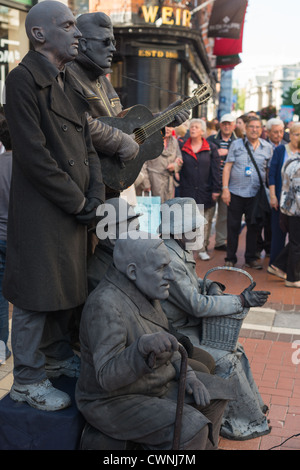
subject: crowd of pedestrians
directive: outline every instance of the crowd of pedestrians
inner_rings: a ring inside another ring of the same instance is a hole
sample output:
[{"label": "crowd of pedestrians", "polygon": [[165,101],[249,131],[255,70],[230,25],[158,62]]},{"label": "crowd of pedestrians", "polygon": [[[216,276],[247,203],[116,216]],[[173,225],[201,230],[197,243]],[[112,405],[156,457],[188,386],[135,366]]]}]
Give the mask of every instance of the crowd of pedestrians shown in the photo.
[{"label": "crowd of pedestrians", "polygon": [[[236,118],[233,114],[224,114],[220,120],[192,119],[183,125],[172,130],[165,128],[165,150],[158,159],[145,164],[144,173],[144,180],[139,179],[139,188],[149,192],[154,196],[160,196],[162,202],[175,196],[194,198],[198,204],[203,204],[203,213],[207,222],[204,228],[204,243],[198,254],[202,262],[210,259],[208,248],[211,232],[214,225],[215,237],[214,250],[224,251],[224,265],[234,266],[238,260],[236,255],[241,229],[247,226],[245,256],[245,267],[262,270],[261,256],[269,257],[268,273],[283,279],[287,287],[300,287],[300,273],[297,246],[293,248],[293,275],[287,279],[287,267],[288,251],[292,249],[289,240],[291,235],[287,228],[287,222],[293,221],[292,216],[298,219],[297,204],[293,204],[295,213],[284,216],[280,208],[280,202],[282,187],[282,172],[285,162],[289,159],[297,159],[299,155],[300,122],[285,123],[279,118],[271,118],[265,124],[260,120],[259,113],[252,111]],[[255,197],[260,186],[260,176],[262,177],[270,203],[270,211],[261,225],[254,225],[251,221]],[[246,147],[249,148],[258,167],[259,175]],[[168,190],[167,196],[165,189],[167,183]]]}]

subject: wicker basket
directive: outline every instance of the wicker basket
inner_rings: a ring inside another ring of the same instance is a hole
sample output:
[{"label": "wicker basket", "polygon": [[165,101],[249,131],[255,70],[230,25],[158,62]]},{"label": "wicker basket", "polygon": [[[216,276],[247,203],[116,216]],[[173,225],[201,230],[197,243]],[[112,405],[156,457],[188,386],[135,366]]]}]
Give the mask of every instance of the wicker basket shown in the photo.
[{"label": "wicker basket", "polygon": [[[213,317],[204,317],[202,320],[201,335],[200,344],[214,348],[230,351],[235,351],[237,344],[240,331],[244,319],[248,312],[242,312],[242,313],[230,315]],[[203,281],[203,293],[206,294],[206,281],[209,274],[214,271],[219,270],[227,270],[239,272],[247,276],[252,284],[253,279],[249,273],[239,268],[229,267],[223,266],[225,267],[218,267],[210,269],[205,275]]]}]

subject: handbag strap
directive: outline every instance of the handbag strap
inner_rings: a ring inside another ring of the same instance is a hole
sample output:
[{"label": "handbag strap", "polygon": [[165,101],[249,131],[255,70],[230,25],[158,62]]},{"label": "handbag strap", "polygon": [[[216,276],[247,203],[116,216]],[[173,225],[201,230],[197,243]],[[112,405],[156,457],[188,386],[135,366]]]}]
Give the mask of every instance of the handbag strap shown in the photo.
[{"label": "handbag strap", "polygon": [[265,185],[264,184],[259,170],[256,162],[249,147],[248,140],[247,142],[244,138],[243,141],[243,142],[246,149],[255,168],[257,172],[260,182],[261,186]]}]

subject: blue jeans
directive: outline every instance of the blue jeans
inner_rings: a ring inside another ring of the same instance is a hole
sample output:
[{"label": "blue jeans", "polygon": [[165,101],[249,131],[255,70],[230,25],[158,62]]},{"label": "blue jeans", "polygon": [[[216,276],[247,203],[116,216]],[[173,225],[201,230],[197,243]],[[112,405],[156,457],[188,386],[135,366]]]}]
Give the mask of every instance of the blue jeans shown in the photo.
[{"label": "blue jeans", "polygon": [[2,285],[6,260],[6,240],[0,240],[0,340],[5,344],[6,348],[6,353],[8,352],[7,348],[7,344],[9,333],[9,304],[7,300],[3,296],[2,289]]}]

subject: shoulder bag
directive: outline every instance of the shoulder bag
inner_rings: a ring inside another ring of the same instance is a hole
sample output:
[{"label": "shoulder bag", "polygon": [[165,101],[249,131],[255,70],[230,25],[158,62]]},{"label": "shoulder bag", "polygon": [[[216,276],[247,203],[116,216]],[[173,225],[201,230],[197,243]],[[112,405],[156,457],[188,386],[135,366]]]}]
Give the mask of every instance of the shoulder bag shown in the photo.
[{"label": "shoulder bag", "polygon": [[244,145],[257,172],[259,179],[260,183],[260,187],[254,199],[253,209],[250,223],[253,225],[263,226],[268,216],[271,212],[271,209],[265,186],[262,179],[261,175],[256,162],[249,147],[248,142],[244,140]]}]

